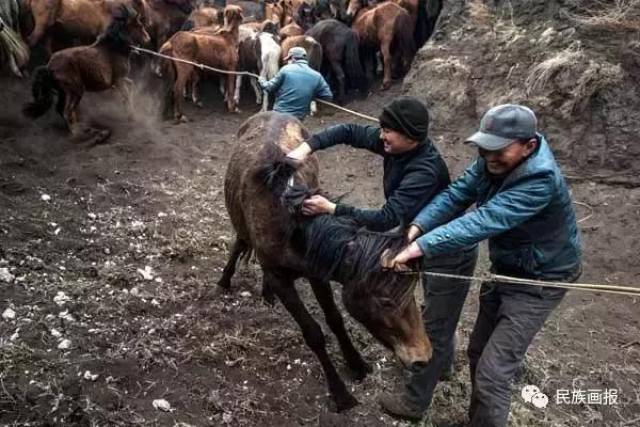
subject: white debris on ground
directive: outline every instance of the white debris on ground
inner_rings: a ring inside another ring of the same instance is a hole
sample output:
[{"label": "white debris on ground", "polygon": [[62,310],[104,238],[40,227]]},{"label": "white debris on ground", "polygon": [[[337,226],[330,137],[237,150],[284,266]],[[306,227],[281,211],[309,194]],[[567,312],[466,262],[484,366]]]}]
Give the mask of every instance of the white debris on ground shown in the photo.
[{"label": "white debris on ground", "polygon": [[157,399],[153,400],[152,404],[155,409],[160,410],[166,412],[170,412],[174,410],[168,401],[164,399]]},{"label": "white debris on ground", "polygon": [[70,297],[66,295],[63,291],[59,291],[53,299],[54,302],[59,306],[63,306],[66,302],[70,301]]},{"label": "white debris on ground", "polygon": [[16,313],[12,308],[8,307],[10,308],[6,308],[2,314],[2,316],[3,320],[7,321],[14,320],[16,316]]},{"label": "white debris on ground", "polygon": [[3,282],[7,283],[11,283],[14,281],[15,277],[14,275],[10,273],[9,269],[2,267],[4,268],[0,268],[0,281]]}]

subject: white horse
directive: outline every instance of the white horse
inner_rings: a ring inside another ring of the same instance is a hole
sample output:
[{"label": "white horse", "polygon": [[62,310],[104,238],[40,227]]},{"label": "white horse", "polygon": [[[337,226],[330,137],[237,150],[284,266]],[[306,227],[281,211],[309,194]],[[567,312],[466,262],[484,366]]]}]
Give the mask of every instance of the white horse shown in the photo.
[{"label": "white horse", "polygon": [[[259,75],[266,80],[272,79],[278,73],[280,66],[281,48],[278,42],[278,37],[268,32],[259,32],[254,32],[243,37],[241,31],[239,53],[240,57],[238,70],[251,72]],[[256,78],[251,77],[250,82],[254,90],[256,97],[256,102],[258,105],[262,104],[262,111],[266,111],[268,107],[268,92],[263,93]],[[237,105],[240,100],[240,92],[242,84],[242,75],[238,75],[236,79],[236,86],[234,98]]]}]

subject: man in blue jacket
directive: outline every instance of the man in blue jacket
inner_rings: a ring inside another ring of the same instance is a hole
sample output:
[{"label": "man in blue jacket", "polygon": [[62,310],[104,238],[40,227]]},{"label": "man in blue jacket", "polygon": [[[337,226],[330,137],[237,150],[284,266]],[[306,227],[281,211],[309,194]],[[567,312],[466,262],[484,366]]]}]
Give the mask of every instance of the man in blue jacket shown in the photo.
[{"label": "man in blue jacket", "polygon": [[[569,282],[577,280],[581,272],[581,244],[571,199],[565,180],[544,137],[538,133],[536,117],[530,109],[517,105],[502,105],[490,109],[481,120],[480,130],[469,138],[468,142],[476,144],[480,156],[461,176],[422,210],[414,220],[408,233],[411,239],[419,237],[391,259],[381,260],[386,267],[402,270],[408,260],[419,257],[430,259],[488,239],[492,273],[523,278]],[[469,413],[472,426],[506,426],[510,407],[510,384],[532,340],[552,310],[561,302],[566,290],[558,288],[544,288],[504,282],[483,283],[480,293],[480,310],[470,339],[468,351],[472,386],[472,393]],[[477,209],[458,216],[475,202]]]},{"label": "man in blue jacket", "polygon": [[277,74],[270,81],[259,80],[262,89],[275,95],[274,111],[291,114],[302,120],[309,114],[311,102],[316,98],[331,100],[333,96],[329,86],[322,75],[308,66],[306,49],[300,47],[294,47],[289,50],[286,59],[289,63],[281,68]]},{"label": "man in blue jacket", "polygon": [[[380,126],[369,126],[354,124],[344,124],[330,127],[316,134],[308,141],[288,154],[295,159],[303,160],[310,152],[325,149],[341,143],[370,151],[383,157],[383,185],[385,202],[380,208],[361,208],[341,203],[334,203],[319,195],[314,196],[304,201],[302,210],[305,215],[331,214],[352,219],[370,230],[385,231],[398,227],[404,228],[421,209],[449,185],[450,181],[448,169],[440,154],[428,136],[429,117],[427,107],[416,98],[404,96],[397,98],[384,107],[379,119]],[[457,324],[469,287],[468,280],[437,277],[423,280],[425,300],[424,323],[433,348],[433,356],[427,364],[416,364],[410,367],[411,375],[402,394],[386,394],[380,397],[380,404],[384,410],[398,416],[421,418],[429,405],[438,381],[451,366],[454,356],[454,341]],[[472,274],[477,260],[477,246],[472,244],[450,253],[429,260],[424,267],[431,271],[449,274],[468,276]]]}]

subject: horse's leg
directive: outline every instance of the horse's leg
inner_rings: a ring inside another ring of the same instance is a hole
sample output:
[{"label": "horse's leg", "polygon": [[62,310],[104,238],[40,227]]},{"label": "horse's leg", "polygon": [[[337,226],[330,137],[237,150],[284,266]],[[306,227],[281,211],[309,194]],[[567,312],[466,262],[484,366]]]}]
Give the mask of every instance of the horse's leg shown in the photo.
[{"label": "horse's leg", "polygon": [[27,41],[30,47],[34,47],[38,43],[45,33],[55,22],[55,18],[57,14],[60,0],[40,0],[36,1],[32,1],[30,5],[34,21],[34,27],[30,35],[28,36]]},{"label": "horse's leg", "polygon": [[203,105],[199,97],[199,89],[200,73],[196,71],[194,71],[192,75],[191,84],[191,90],[192,102],[197,106],[201,108],[203,107]]},{"label": "horse's leg", "polygon": [[311,101],[310,106],[310,114],[311,116],[315,116],[316,115],[318,110],[317,107],[317,102],[315,101]]},{"label": "horse's leg", "polygon": [[231,250],[228,261],[223,270],[222,276],[218,282],[217,285],[225,290],[230,288],[230,283],[231,279],[235,273],[238,260],[249,249],[249,245],[245,241],[240,239],[236,237]]},{"label": "horse's leg", "polygon": [[250,83],[254,91],[256,98],[256,104],[258,105],[262,104],[262,111],[266,111],[267,107],[267,106],[264,102],[262,91],[258,83],[258,80],[253,77],[249,77]]},{"label": "horse's leg", "polygon": [[227,93],[227,105],[228,111],[233,112],[240,112],[234,99],[236,76],[229,74],[227,77],[227,87],[226,85]]},{"label": "horse's leg", "polygon": [[242,85],[242,75],[238,75],[236,76],[235,85],[235,89],[233,97],[234,101],[236,105],[239,104],[240,100],[240,92]]},{"label": "horse's leg", "polygon": [[86,129],[83,130],[78,124],[77,107],[81,98],[82,94],[77,94],[63,89],[64,93],[64,103],[63,116],[71,135],[71,139],[75,142],[79,142],[83,137],[86,138]]},{"label": "horse's leg", "polygon": [[392,60],[392,56],[390,50],[390,40],[388,41],[385,40],[381,45],[381,53],[383,61],[383,76],[382,89],[387,90],[391,85],[392,81],[391,74]]},{"label": "horse's leg", "polygon": [[193,70],[192,66],[185,64],[177,63],[175,64],[176,72],[176,79],[174,85],[174,117],[177,122],[186,122],[187,120],[182,111],[184,90],[189,80],[190,75],[193,74]]},{"label": "horse's leg", "polygon": [[341,350],[349,368],[353,370],[358,380],[364,379],[368,373],[372,372],[371,368],[363,359],[360,353],[354,346],[345,328],[343,319],[335,303],[330,283],[314,279],[309,279],[313,291],[324,313],[327,324],[338,339]]},{"label": "horse's leg", "polygon": [[332,59],[331,64],[332,69],[337,81],[338,87],[338,100],[341,104],[345,99],[345,74],[340,63]]},{"label": "horse's leg", "polygon": [[309,313],[300,298],[294,286],[294,281],[288,274],[287,270],[265,270],[266,279],[287,310],[298,324],[302,331],[304,339],[309,348],[315,353],[323,369],[330,393],[337,406],[338,411],[346,410],[358,405],[357,401],[348,390],[336,370],[327,352],[325,338],[321,328]]},{"label": "horse's leg", "polygon": [[127,110],[128,119],[129,121],[133,120],[134,107],[133,106],[133,81],[130,79],[125,77],[120,80],[117,85],[117,89],[123,99],[123,101]]}]

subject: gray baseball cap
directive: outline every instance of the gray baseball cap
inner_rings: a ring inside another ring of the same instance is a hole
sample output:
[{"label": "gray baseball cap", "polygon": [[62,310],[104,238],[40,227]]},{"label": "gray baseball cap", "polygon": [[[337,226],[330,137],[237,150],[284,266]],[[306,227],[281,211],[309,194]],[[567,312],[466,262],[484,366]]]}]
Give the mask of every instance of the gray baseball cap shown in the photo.
[{"label": "gray baseball cap", "polygon": [[290,48],[287,55],[286,60],[293,59],[305,59],[307,58],[307,54],[306,50],[302,47],[294,47]]},{"label": "gray baseball cap", "polygon": [[479,147],[489,151],[497,151],[509,145],[516,139],[529,139],[535,137],[537,130],[537,120],[533,111],[527,107],[519,105],[507,104],[503,104],[492,108],[483,115],[480,124],[480,129],[465,141],[467,143],[474,143]]}]

